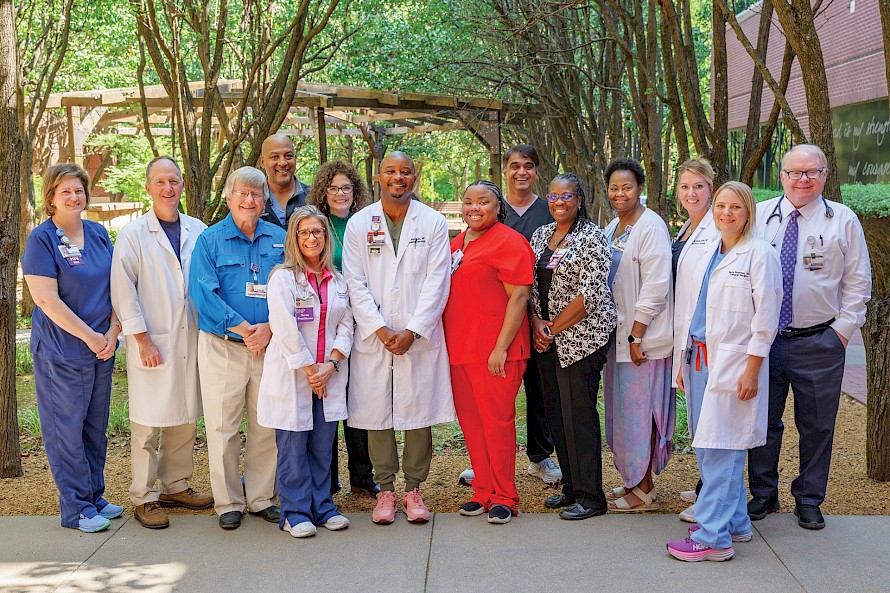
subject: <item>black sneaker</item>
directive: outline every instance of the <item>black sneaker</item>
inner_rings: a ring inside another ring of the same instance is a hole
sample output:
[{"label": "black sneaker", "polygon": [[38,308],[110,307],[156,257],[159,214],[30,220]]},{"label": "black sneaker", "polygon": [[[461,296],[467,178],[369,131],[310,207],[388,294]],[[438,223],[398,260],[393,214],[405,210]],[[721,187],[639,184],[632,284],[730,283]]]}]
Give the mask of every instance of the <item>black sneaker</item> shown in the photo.
[{"label": "black sneaker", "polygon": [[484,513],[486,509],[483,505],[475,501],[468,501],[460,506],[459,511],[460,514],[466,516],[477,516]]},{"label": "black sneaker", "polygon": [[497,504],[492,506],[491,510],[489,511],[488,522],[495,524],[503,524],[507,523],[511,520],[513,513],[509,508],[504,505]]}]

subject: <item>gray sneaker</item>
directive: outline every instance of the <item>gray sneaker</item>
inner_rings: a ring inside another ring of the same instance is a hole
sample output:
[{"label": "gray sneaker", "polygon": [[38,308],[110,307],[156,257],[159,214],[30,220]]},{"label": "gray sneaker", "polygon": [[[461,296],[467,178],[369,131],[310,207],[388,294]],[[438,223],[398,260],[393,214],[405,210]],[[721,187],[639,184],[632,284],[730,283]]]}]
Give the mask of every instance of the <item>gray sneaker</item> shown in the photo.
[{"label": "gray sneaker", "polygon": [[562,479],[562,473],[560,469],[552,459],[548,457],[539,463],[531,462],[528,467],[528,474],[542,480],[546,484],[551,485],[559,483]]}]

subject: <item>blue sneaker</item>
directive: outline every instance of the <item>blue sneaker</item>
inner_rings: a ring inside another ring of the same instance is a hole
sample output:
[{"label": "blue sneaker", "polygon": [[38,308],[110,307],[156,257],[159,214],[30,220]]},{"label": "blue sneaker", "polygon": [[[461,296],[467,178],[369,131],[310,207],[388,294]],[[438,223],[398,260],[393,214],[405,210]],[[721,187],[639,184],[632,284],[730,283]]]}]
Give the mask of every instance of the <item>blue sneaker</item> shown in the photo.
[{"label": "blue sneaker", "polygon": [[97,515],[92,518],[88,518],[83,515],[80,515],[78,527],[79,530],[85,533],[95,533],[109,528],[111,524],[109,520],[101,515]]},{"label": "blue sneaker", "polygon": [[120,517],[124,511],[124,507],[110,503],[109,503],[99,511],[99,515],[107,519],[114,519]]}]

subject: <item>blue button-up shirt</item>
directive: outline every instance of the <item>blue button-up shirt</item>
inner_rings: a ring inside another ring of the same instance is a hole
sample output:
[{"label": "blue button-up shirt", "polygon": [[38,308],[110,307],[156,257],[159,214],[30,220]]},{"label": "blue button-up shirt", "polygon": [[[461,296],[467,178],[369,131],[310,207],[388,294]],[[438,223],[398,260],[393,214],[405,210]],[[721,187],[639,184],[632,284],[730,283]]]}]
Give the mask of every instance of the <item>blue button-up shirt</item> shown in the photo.
[{"label": "blue button-up shirt", "polygon": [[238,325],[243,321],[252,324],[268,322],[269,313],[266,299],[246,296],[247,283],[266,284],[269,273],[275,265],[282,263],[283,249],[286,233],[283,229],[262,220],[258,221],[252,242],[237,226],[229,213],[226,218],[204,231],[197,240],[192,256],[189,286],[189,290],[199,315],[199,329],[208,333],[242,337],[226,329]]}]

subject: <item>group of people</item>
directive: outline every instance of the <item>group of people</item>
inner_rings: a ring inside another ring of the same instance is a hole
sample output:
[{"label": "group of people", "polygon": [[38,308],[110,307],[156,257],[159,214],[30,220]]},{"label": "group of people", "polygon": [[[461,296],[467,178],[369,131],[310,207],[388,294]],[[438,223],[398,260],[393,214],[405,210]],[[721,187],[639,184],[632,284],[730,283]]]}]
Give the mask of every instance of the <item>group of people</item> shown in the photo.
[{"label": "group of people", "polygon": [[[861,227],[850,209],[821,197],[828,171],[824,153],[813,145],[796,145],[782,160],[783,196],[756,206],[749,187],[730,181],[714,191],[714,171],[705,159],[687,160],[678,171],[677,197],[688,219],[672,242],[666,223],[642,202],[646,176],[638,161],[615,158],[605,170],[608,199],[617,216],[602,230],[589,217],[581,181],[572,173],[558,174],[543,197],[534,194],[541,166],[534,147],[519,144],[505,154],[506,196],[494,182],[476,181],[464,191],[461,210],[467,229],[450,240],[446,218],[414,198],[415,168],[409,155],[391,151],[381,161],[377,203],[353,165],[339,160],[323,164],[310,187],[296,180],[294,147],[284,134],[265,139],[259,169],[244,166],[227,177],[223,191],[230,213],[212,228],[178,211],[184,182],[174,159],[156,157],[145,170],[152,210],[119,232],[114,250],[103,227],[80,218],[89,198],[87,174],[74,165],[56,165],[48,170],[43,187],[47,218],[30,236],[21,265],[38,307],[31,322],[35,380],[46,451],[59,490],[63,525],[89,532],[105,529],[124,509],[105,500],[103,474],[113,354],[122,329],[127,339],[133,478],[130,493],[138,522],[152,529],[170,525],[163,507],[215,508],[222,529],[237,529],[246,510],[301,538],[350,525],[331,499],[338,490],[337,430],[343,420],[351,489],[377,497],[371,520],[391,524],[397,511],[396,477],[401,467],[405,485],[401,500],[408,522],[429,520],[421,489],[431,469],[433,425],[459,419],[473,468],[461,475],[474,492],[458,512],[505,524],[517,515],[515,400],[523,382],[527,398],[529,473],[563,488],[543,502],[567,521],[614,512],[646,512],[660,508],[654,478],[669,461],[676,417],[675,388],[684,390],[701,478],[685,518],[695,521],[687,538],[667,543],[669,553],[683,560],[724,560],[733,556],[732,542],[752,539],[750,522],[778,509],[778,461],[787,388],[793,387],[801,454],[800,476],[791,484],[801,527],[824,527],[819,506],[824,499],[847,340],[863,322],[870,291],[870,266]],[[205,418],[212,497],[190,488],[196,419]],[[623,483],[604,492],[598,395],[603,376],[606,439]],[[238,470],[244,409],[247,421],[243,474]],[[747,457],[751,501],[747,500],[744,471]],[[404,431],[401,461],[395,431]]]}]

